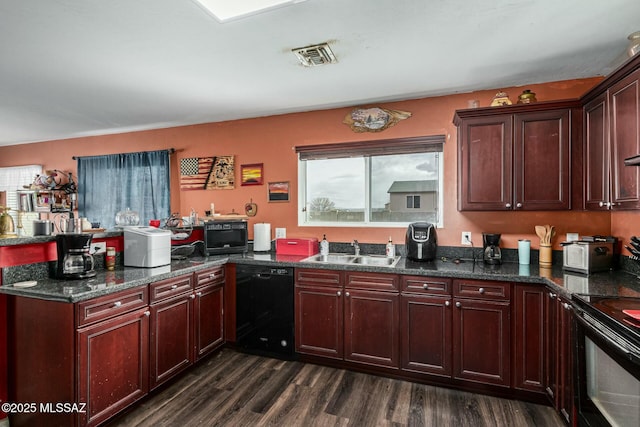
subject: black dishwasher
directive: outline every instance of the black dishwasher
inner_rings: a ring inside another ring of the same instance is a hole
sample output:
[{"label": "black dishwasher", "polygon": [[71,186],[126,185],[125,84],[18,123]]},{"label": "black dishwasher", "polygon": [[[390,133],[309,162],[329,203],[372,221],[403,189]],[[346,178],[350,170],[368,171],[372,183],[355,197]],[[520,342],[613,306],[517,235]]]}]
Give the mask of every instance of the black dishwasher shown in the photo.
[{"label": "black dishwasher", "polygon": [[244,265],[236,264],[236,344],[238,349],[245,352],[275,357],[290,360],[295,358],[294,345],[294,281],[293,268],[282,268],[276,267]]}]

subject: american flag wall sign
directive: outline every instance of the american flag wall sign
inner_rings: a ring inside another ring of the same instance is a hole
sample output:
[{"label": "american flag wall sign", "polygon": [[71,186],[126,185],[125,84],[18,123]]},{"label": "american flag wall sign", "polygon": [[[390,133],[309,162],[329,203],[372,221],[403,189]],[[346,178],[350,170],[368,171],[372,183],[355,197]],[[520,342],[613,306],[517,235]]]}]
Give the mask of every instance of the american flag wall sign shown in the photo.
[{"label": "american flag wall sign", "polygon": [[180,160],[180,187],[182,191],[213,189],[233,189],[235,181],[234,176],[234,160],[233,156],[220,156],[216,157],[204,157],[184,158]]}]

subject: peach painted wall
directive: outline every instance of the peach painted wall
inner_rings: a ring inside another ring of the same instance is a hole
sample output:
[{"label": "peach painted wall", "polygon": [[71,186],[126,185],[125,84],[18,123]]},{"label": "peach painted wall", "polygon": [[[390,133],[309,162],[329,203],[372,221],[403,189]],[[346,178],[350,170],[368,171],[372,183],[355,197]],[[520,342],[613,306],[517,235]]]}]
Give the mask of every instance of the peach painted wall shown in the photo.
[{"label": "peach painted wall", "polygon": [[[143,151],[173,147],[179,150],[172,157],[172,210],[186,215],[192,207],[202,214],[212,201],[219,212],[244,212],[244,204],[252,200],[258,204],[258,215],[250,220],[250,231],[254,222],[269,222],[273,227],[287,227],[288,237],[321,237],[324,232],[330,241],[345,242],[356,239],[364,243],[384,243],[390,235],[398,244],[404,241],[405,228],[337,228],[297,227],[297,158],[293,147],[301,145],[445,134],[447,138],[444,151],[444,228],[438,231],[439,245],[460,245],[460,231],[472,231],[475,245],[481,245],[482,231],[503,233],[502,242],[503,247],[516,248],[518,238],[531,238],[533,247],[537,248],[538,240],[533,231],[534,225],[548,223],[556,226],[559,236],[556,240],[556,249],[567,231],[583,234],[609,234],[612,230],[629,233],[625,225],[612,227],[610,213],[559,212],[458,212],[456,198],[456,130],[452,121],[455,109],[467,108],[468,100],[477,99],[482,107],[488,105],[498,89],[477,92],[376,104],[381,107],[412,112],[412,117],[380,133],[354,133],[341,121],[353,108],[343,108],[155,130],[61,140],[13,146],[0,147],[0,166],[41,164],[45,167],[76,171],[76,163],[71,157],[124,152]],[[235,190],[179,191],[178,170],[179,158],[204,157],[214,155],[235,155],[237,184]],[[505,89],[514,102],[524,88],[532,89],[540,101],[578,98],[602,79],[592,78],[532,85]],[[264,163],[265,181],[289,181],[291,185],[291,201],[287,203],[268,203],[266,186],[239,186],[239,164]],[[114,215],[123,206],[112,206]]]}]

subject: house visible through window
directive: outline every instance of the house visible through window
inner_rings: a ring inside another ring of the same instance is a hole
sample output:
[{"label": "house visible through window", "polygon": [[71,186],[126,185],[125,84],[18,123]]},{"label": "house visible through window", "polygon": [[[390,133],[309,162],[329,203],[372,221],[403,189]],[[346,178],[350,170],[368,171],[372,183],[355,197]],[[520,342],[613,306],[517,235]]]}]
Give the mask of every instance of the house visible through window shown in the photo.
[{"label": "house visible through window", "polygon": [[296,147],[300,155],[299,168],[299,225],[392,226],[402,226],[415,221],[426,221],[441,225],[442,187],[442,151],[444,136],[352,143],[307,147]]}]

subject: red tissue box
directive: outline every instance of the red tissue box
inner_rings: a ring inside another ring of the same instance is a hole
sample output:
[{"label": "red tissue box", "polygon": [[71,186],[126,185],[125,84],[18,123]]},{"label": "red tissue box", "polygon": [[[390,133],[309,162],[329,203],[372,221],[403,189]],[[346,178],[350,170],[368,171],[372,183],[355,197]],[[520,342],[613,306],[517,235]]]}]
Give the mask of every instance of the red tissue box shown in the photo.
[{"label": "red tissue box", "polygon": [[287,255],[310,256],[318,253],[319,249],[318,238],[280,238],[276,240],[276,254],[281,255]]}]

